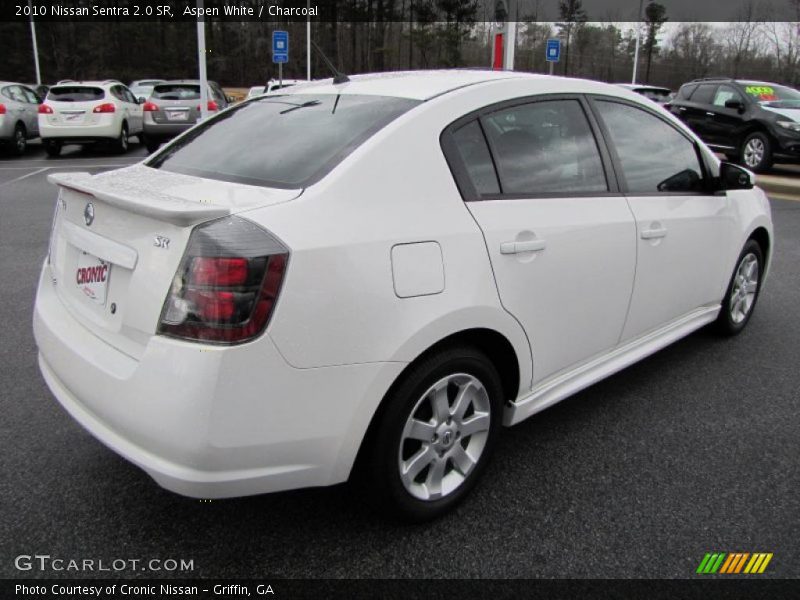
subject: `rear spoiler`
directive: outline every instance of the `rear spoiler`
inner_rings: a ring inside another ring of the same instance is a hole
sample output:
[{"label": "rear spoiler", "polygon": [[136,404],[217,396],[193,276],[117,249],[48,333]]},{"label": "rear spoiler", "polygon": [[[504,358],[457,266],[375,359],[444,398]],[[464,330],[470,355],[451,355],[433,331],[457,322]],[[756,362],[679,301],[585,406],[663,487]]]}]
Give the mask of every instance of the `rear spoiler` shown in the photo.
[{"label": "rear spoiler", "polygon": [[85,172],[71,172],[67,173],[53,173],[46,176],[49,182],[58,186],[92,196],[102,201],[130,212],[147,216],[182,226],[230,215],[229,208],[217,205],[193,202],[165,194],[153,195],[151,191],[137,196],[136,190],[124,191],[113,189],[106,182],[92,181],[92,174]]}]

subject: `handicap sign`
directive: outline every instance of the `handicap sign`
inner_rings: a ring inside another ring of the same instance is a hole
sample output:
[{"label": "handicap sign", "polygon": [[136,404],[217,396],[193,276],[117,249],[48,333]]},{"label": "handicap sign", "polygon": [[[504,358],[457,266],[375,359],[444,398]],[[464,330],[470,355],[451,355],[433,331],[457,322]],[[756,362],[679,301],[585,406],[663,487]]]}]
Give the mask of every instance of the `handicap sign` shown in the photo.
[{"label": "handicap sign", "polygon": [[561,46],[561,41],[558,39],[548,39],[546,45],[546,60],[550,62],[559,62],[560,58]]},{"label": "handicap sign", "polygon": [[287,31],[276,31],[278,30],[272,32],[272,55],[273,63],[288,63],[289,45],[289,36]]}]

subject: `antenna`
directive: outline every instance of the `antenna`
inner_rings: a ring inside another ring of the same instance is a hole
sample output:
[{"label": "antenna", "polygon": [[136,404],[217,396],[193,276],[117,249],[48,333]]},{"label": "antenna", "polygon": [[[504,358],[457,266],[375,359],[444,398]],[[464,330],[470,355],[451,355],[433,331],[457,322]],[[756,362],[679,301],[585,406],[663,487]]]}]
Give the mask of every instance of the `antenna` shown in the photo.
[{"label": "antenna", "polygon": [[311,40],[311,43],[314,48],[319,54],[330,70],[334,75],[333,84],[339,84],[349,82],[350,80],[348,76],[337,69],[329,59],[320,48],[315,41]]}]

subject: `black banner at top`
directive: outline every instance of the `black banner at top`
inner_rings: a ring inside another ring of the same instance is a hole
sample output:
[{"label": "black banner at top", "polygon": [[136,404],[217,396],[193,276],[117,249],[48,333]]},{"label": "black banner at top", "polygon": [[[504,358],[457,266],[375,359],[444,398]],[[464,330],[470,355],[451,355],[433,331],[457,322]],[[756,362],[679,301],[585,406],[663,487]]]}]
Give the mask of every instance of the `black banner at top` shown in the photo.
[{"label": "black banner at top", "polygon": [[[42,21],[190,21],[196,20],[278,22],[304,21],[308,19],[317,22],[370,22],[415,21],[463,22],[466,14],[472,20],[491,22],[498,20],[553,22],[578,20],[592,22],[633,22],[639,20],[640,9],[655,1],[663,5],[670,22],[800,21],[800,3],[795,0],[641,0],[576,0],[566,3],[555,0],[452,0],[445,2],[434,0],[407,0],[403,2],[389,2],[377,0],[38,0],[4,0],[0,5],[0,21],[27,21],[31,18]],[[564,3],[571,9],[565,12]]]}]

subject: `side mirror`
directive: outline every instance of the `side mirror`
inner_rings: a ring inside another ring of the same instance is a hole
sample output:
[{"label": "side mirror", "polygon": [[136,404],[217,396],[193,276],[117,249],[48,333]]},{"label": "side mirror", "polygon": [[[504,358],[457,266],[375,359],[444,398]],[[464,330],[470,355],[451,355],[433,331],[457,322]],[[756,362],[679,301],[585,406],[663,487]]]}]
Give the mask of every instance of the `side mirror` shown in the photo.
[{"label": "side mirror", "polygon": [[725,108],[737,110],[739,113],[744,112],[745,108],[744,104],[740,100],[734,99],[730,99],[725,101]]},{"label": "side mirror", "polygon": [[727,162],[722,162],[720,166],[720,182],[722,190],[745,190],[752,189],[755,184],[755,175],[750,171],[737,165]]}]

